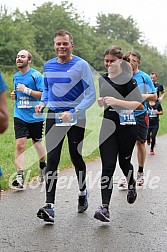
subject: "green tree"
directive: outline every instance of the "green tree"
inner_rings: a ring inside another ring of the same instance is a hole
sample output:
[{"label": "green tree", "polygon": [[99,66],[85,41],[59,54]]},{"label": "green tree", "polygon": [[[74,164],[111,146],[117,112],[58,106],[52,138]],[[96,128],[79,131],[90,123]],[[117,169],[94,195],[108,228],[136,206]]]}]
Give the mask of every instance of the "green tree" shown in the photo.
[{"label": "green tree", "polygon": [[61,29],[67,30],[73,34],[74,38],[74,49],[73,53],[87,60],[94,69],[99,73],[103,73],[105,70],[103,62],[103,55],[104,51],[108,46],[117,45],[121,47],[124,53],[130,50],[136,50],[140,52],[142,57],[140,68],[148,73],[155,70],[158,74],[158,81],[162,82],[165,86],[166,82],[167,54],[161,55],[155,47],[150,47],[148,43],[143,39],[143,35],[139,30],[136,23],[131,16],[125,19],[120,15],[111,13],[107,15],[101,14],[97,14],[97,24],[94,26],[90,26],[78,12],[70,1],[64,1],[59,5],[47,2],[37,8],[31,13],[26,12],[22,14],[17,8],[14,12],[9,13],[6,7],[0,6],[0,32],[1,36],[0,45],[0,52],[1,68],[2,70],[6,64],[6,68],[12,66],[15,68],[15,60],[17,52],[22,49],[27,49],[33,54],[33,65],[41,71],[45,61],[55,56],[53,45],[53,39],[55,31]]},{"label": "green tree", "polygon": [[28,14],[29,21],[35,30],[35,45],[36,49],[41,56],[44,60],[48,60],[50,58],[56,56],[53,47],[53,40],[54,34],[56,30],[63,29],[67,30],[73,34],[75,47],[74,48],[74,53],[76,53],[80,56],[87,57],[91,58],[91,49],[89,38],[91,29],[80,17],[73,6],[73,5],[68,3],[68,1],[64,1],[61,5],[54,4],[50,2],[48,2],[37,8],[32,14]]},{"label": "green tree", "polygon": [[32,53],[34,61],[34,64],[37,65],[43,64],[43,58],[42,60],[36,51],[35,46],[34,29],[32,25],[28,22],[26,15],[22,13],[17,9],[16,9],[14,13],[10,14],[8,14],[7,10],[1,8],[0,23],[0,31],[1,35],[0,46],[1,64],[4,65],[15,65],[15,60],[17,52],[23,49],[29,50]]},{"label": "green tree", "polygon": [[140,39],[141,35],[140,31],[139,30],[136,26],[136,24],[132,17],[130,16],[126,19],[125,19],[119,14],[107,14],[109,15],[102,14],[98,14],[97,19],[96,17],[97,22],[96,31],[98,34],[105,34],[107,39],[111,38],[116,40],[121,39],[126,41],[131,44],[132,44]]}]

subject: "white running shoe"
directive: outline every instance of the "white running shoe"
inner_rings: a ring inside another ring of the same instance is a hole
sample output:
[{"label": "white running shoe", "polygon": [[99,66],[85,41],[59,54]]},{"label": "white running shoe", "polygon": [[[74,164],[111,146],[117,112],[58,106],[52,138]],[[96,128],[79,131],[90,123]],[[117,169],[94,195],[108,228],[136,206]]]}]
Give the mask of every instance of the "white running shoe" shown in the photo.
[{"label": "white running shoe", "polygon": [[128,184],[126,178],[127,177],[122,177],[118,182],[118,188],[121,189],[128,189]]},{"label": "white running shoe", "polygon": [[142,172],[143,173],[138,172],[137,175],[137,186],[142,186],[144,183],[144,173]]}]

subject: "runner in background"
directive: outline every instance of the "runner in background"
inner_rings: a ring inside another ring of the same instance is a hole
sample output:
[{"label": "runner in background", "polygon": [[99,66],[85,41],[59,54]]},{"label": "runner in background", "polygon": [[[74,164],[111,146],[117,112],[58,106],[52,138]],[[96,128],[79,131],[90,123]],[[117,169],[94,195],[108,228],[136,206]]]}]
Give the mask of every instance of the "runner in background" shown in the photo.
[{"label": "runner in background", "polygon": [[149,121],[149,127],[147,137],[147,144],[150,145],[150,155],[154,155],[155,154],[154,149],[156,140],[157,132],[158,134],[159,124],[159,115],[163,115],[163,110],[160,102],[158,101],[149,101],[147,104],[148,109]]},{"label": "runner in background", "polygon": [[[149,120],[147,112],[147,102],[145,101],[156,101],[157,97],[156,90],[151,79],[149,75],[143,71],[139,69],[140,62],[141,60],[141,56],[139,52],[135,51],[129,51],[124,57],[129,60],[130,63],[133,69],[133,77],[136,81],[138,85],[143,98],[144,103],[144,108],[141,110],[135,110],[135,114],[137,125],[137,133],[138,131],[136,144],[137,148],[138,167],[137,176],[137,185],[141,187],[144,183],[144,167],[146,156],[146,147],[145,143],[146,143],[149,124]],[[120,185],[121,187],[122,183],[120,180]]]},{"label": "runner in background", "polygon": [[157,78],[158,76],[156,72],[152,72],[151,71],[150,76],[157,91],[157,97],[159,102],[162,103],[163,99],[164,99],[166,94],[165,90],[164,85],[161,84],[157,82]]}]

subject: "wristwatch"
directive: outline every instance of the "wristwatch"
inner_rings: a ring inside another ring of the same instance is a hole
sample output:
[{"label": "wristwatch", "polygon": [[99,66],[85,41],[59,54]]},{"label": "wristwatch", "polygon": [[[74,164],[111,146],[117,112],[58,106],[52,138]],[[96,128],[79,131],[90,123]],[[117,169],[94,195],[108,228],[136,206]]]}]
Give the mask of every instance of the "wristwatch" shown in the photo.
[{"label": "wristwatch", "polygon": [[79,112],[79,110],[75,109],[70,109],[69,112],[72,113],[78,114]]},{"label": "wristwatch", "polygon": [[75,113],[78,114],[79,114],[79,110],[75,109]]}]

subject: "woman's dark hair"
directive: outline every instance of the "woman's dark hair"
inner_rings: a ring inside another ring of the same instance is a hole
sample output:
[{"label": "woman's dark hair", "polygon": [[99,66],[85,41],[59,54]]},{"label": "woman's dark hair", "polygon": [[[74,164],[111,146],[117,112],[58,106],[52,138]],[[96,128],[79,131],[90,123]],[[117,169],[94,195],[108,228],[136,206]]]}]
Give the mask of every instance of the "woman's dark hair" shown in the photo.
[{"label": "woman's dark hair", "polygon": [[104,53],[104,56],[109,54],[112,55],[113,55],[119,58],[120,59],[124,58],[123,57],[123,53],[122,50],[119,46],[113,45],[115,46],[112,46],[106,49]]},{"label": "woman's dark hair", "polygon": [[123,59],[122,63],[121,61],[121,66],[123,71],[128,73],[131,74],[132,74],[132,69],[129,63],[129,58],[127,57],[128,58],[124,58],[123,53],[121,47],[117,46],[118,45],[114,45],[110,47],[105,50],[104,55],[104,56],[107,55],[113,55],[117,57],[119,59]]}]

